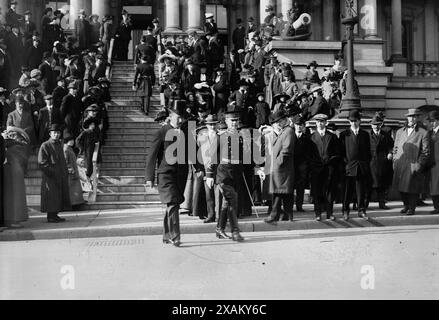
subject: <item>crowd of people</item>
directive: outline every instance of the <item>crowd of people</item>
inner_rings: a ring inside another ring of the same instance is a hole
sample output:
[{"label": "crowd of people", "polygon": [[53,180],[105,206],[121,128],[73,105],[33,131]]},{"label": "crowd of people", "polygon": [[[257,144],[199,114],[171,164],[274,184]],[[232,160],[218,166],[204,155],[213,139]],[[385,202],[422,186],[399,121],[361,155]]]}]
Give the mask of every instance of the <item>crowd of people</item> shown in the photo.
[{"label": "crowd of people", "polygon": [[[349,115],[350,129],[337,128],[331,119],[339,113],[340,103],[346,92],[346,69],[342,66],[343,56],[335,55],[335,64],[319,73],[317,61],[309,62],[303,81],[295,81],[295,66],[289,63],[280,63],[268,44],[270,40],[255,26],[253,18],[249,18],[247,30],[239,23],[232,36],[234,46],[229,56],[224,54],[212,14],[207,14],[204,36],[193,32],[185,36],[170,38],[163,37],[159,50],[160,76],[158,80],[164,108],[155,119],[163,125],[156,133],[147,162],[146,184],[152,187],[158,161],[158,187],[162,201],[167,207],[164,223],[164,242],[180,246],[179,214],[184,212],[202,218],[206,224],[217,222],[216,237],[241,241],[237,218],[253,215],[254,207],[263,204],[270,206],[265,223],[275,223],[279,220],[293,220],[293,206],[299,212],[303,212],[304,191],[309,188],[316,220],[321,222],[323,212],[329,220],[335,220],[334,202],[342,203],[342,218],[349,221],[351,210],[356,210],[359,217],[368,219],[369,202],[376,199],[380,209],[387,210],[386,197],[391,185],[400,192],[404,207],[400,213],[413,215],[423,194],[432,193],[436,215],[439,211],[435,160],[439,161],[434,151],[438,140],[439,112],[432,112],[426,125],[420,122],[420,111],[408,110],[406,126],[397,132],[395,139],[390,129],[384,126],[385,120],[383,113],[378,113],[373,117],[368,131],[361,125],[362,117],[360,110],[352,110]],[[133,89],[137,89],[139,78],[144,75],[150,91],[156,80],[152,75],[155,53],[146,35],[136,53],[140,57]],[[189,150],[181,162],[165,156],[174,142],[166,139],[176,128],[187,140],[179,142],[187,148],[191,139],[196,140],[197,152]],[[225,234],[226,220],[230,221],[232,236]],[[202,154],[201,158],[190,161],[191,153]],[[263,162],[254,161],[254,154],[262,154]],[[149,105],[148,97],[142,85],[145,106]],[[233,143],[239,146],[237,153],[232,155]],[[358,84],[354,82],[354,90],[358,90]],[[190,127],[195,123],[196,129]]]},{"label": "crowd of people", "polygon": [[60,24],[64,14],[59,10],[46,7],[39,29],[33,21],[30,9],[21,15],[16,12],[17,2],[12,0],[9,10],[5,14],[5,24],[0,24],[0,130],[2,134],[2,146],[5,157],[3,164],[3,185],[8,187],[2,189],[4,200],[4,225],[14,228],[21,227],[20,222],[27,220],[27,205],[24,179],[28,170],[28,160],[31,155],[38,155],[38,163],[43,175],[41,191],[41,211],[47,213],[47,221],[53,223],[64,222],[57,214],[68,208],[78,208],[84,201],[77,161],[85,167],[84,181],[90,186],[93,169],[93,154],[96,143],[105,144],[106,131],[109,127],[107,111],[105,103],[111,100],[109,90],[110,82],[107,77],[108,57],[111,39],[115,39],[117,46],[113,56],[119,60],[127,59],[128,46],[126,35],[132,36],[127,12],[123,12],[121,24],[116,28],[112,27],[113,16],[102,17],[102,24],[94,13],[88,19],[85,10],[80,10],[74,25],[73,35],[67,35]]}]

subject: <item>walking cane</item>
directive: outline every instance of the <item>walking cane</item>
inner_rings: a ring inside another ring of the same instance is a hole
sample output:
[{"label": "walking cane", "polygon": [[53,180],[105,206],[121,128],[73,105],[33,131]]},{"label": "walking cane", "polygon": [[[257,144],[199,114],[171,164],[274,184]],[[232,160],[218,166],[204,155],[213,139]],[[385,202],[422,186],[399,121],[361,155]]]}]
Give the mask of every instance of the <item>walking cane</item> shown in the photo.
[{"label": "walking cane", "polygon": [[258,212],[258,211],[255,205],[249,188],[243,172],[242,173],[242,177],[244,181],[245,186],[251,201],[252,207],[253,209],[254,207],[257,218],[260,218]]}]

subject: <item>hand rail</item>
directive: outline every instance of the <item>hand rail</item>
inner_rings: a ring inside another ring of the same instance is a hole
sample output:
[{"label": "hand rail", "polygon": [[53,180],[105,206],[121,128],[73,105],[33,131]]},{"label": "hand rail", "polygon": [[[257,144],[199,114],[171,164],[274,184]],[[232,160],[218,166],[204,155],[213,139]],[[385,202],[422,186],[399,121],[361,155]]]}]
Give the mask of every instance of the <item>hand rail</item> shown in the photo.
[{"label": "hand rail", "polygon": [[92,189],[91,193],[88,198],[88,203],[95,203],[96,201],[97,193],[97,189],[99,177],[99,171],[98,158],[100,150],[100,144],[99,142],[95,144],[95,147],[92,160],[93,164],[93,173],[91,178],[92,182]]},{"label": "hand rail", "polygon": [[111,73],[112,61],[112,57],[114,45],[114,39],[111,39],[110,41],[110,45],[108,53],[108,66],[106,70],[106,78],[111,81]]}]

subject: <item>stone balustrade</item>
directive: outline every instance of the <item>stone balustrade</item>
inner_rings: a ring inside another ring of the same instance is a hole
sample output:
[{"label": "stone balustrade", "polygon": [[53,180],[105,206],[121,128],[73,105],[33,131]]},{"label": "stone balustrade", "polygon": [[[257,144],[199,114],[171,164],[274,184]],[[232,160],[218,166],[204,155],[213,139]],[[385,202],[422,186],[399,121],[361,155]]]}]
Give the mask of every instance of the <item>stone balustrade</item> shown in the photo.
[{"label": "stone balustrade", "polygon": [[425,78],[438,78],[439,80],[439,61],[412,61],[408,63],[408,76],[410,77]]}]

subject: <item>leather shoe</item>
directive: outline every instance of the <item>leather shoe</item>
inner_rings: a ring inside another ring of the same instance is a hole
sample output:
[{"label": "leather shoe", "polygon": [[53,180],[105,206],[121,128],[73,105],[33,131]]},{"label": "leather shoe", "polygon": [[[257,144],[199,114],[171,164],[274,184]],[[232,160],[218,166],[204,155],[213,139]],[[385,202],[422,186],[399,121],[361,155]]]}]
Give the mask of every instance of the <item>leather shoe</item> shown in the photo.
[{"label": "leather shoe", "polygon": [[343,218],[346,222],[347,221],[349,220],[349,213],[347,212],[343,212]]},{"label": "leather shoe", "polygon": [[224,230],[216,230],[216,237],[219,239],[232,239],[232,237],[226,234]]},{"label": "leather shoe", "polygon": [[66,221],[66,219],[62,218],[57,215],[55,215],[57,216],[53,217],[61,223]]},{"label": "leather shoe", "polygon": [[390,209],[386,204],[382,203],[380,204],[379,205],[379,209],[386,210],[390,210]]},{"label": "leather shoe", "polygon": [[434,210],[429,213],[433,215],[435,214],[439,214],[439,210]]},{"label": "leather shoe", "polygon": [[53,217],[49,218],[47,218],[47,222],[50,223],[59,223],[62,222],[57,219]]},{"label": "leather shoe", "polygon": [[232,240],[237,242],[241,242],[244,241],[244,238],[241,236],[239,232],[233,232],[232,235]]},{"label": "leather shoe", "polygon": [[400,212],[402,214],[406,214],[409,210],[409,208],[408,207],[404,207]]},{"label": "leather shoe", "polygon": [[335,221],[336,219],[334,215],[328,215],[327,218],[328,219],[332,221]]},{"label": "leather shoe", "polygon": [[207,223],[205,224],[210,223],[214,223],[215,222],[215,218],[208,218],[204,220],[204,223]]},{"label": "leather shoe", "polygon": [[368,220],[368,217],[366,213],[364,212],[359,212],[358,215],[359,217],[364,219],[367,220]]},{"label": "leather shoe", "polygon": [[170,240],[168,241],[176,247],[180,247],[181,245],[181,241],[179,240]]},{"label": "leather shoe", "polygon": [[321,221],[321,215],[317,215],[315,219],[317,221]]},{"label": "leather shoe", "polygon": [[264,218],[264,222],[270,224],[276,224],[277,220],[273,218],[269,217],[265,219]]},{"label": "leather shoe", "polygon": [[406,214],[407,216],[411,216],[415,215],[415,212],[412,210],[408,210]]}]

